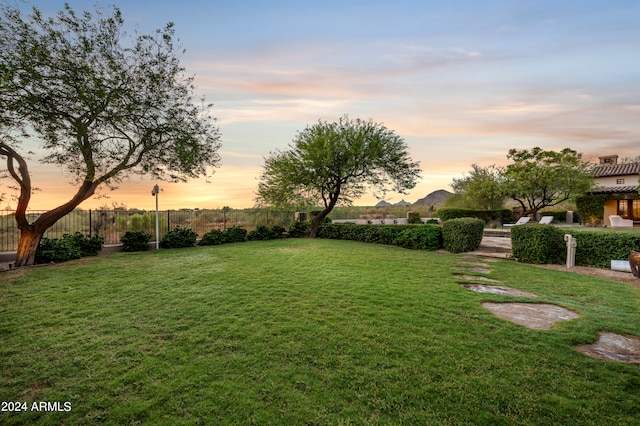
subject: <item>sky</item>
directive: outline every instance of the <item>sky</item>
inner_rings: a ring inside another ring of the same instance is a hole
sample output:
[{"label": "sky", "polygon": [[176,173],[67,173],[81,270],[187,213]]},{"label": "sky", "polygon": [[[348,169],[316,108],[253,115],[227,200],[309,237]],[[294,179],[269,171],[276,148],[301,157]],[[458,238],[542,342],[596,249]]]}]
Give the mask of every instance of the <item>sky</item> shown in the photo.
[{"label": "sky", "polygon": [[[567,147],[582,153],[584,159],[596,162],[601,155],[640,156],[640,0],[548,0],[348,1],[145,0],[106,2],[66,0],[77,11],[114,4],[122,11],[127,29],[149,33],[171,21],[185,53],[180,60],[188,75],[195,75],[196,93],[215,105],[212,110],[221,134],[220,165],[213,176],[179,184],[160,182],[159,209],[190,208],[253,207],[264,160],[272,151],[286,149],[298,132],[320,120],[335,121],[343,115],[380,122],[406,140],[411,158],[420,162],[423,177],[408,194],[387,194],[387,202],[415,201],[438,189],[450,190],[451,180],[471,170],[471,165],[506,165],[509,148],[530,149],[536,146],[555,151]],[[62,169],[30,162],[34,185],[42,189],[32,197],[30,209],[50,209],[71,198],[74,189]],[[156,181],[132,177],[114,191],[101,191],[109,198],[95,197],[79,206],[86,209],[123,204],[130,208],[155,209],[151,190]],[[47,14],[63,9],[64,1],[42,0],[31,2]],[[355,205],[374,205],[379,201],[371,193],[355,201]],[[13,193],[2,180],[0,193]]]}]

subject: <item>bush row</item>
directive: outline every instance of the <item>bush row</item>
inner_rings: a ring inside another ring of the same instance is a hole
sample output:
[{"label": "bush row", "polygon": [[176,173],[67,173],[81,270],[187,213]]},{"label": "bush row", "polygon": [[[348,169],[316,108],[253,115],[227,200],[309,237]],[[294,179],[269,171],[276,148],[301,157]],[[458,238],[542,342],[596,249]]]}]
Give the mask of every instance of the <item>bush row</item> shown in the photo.
[{"label": "bush row", "polygon": [[[576,264],[578,265],[607,268],[611,267],[611,260],[626,260],[632,250],[640,250],[640,233],[596,230],[571,230],[570,232],[576,239]],[[564,240],[564,232],[560,229],[552,226],[533,224],[528,224],[512,228],[511,235],[513,256],[520,262],[539,264],[561,264],[566,262],[566,244]]]},{"label": "bush row", "polygon": [[482,219],[486,224],[486,222],[498,220],[502,223],[508,223],[512,221],[512,212],[510,209],[488,210],[480,210],[456,208],[445,208],[437,210],[435,216],[439,217],[444,222],[452,219],[465,218],[473,218]]},{"label": "bush row", "polygon": [[351,240],[370,243],[393,245],[411,249],[436,250],[443,248],[454,253],[470,251],[477,249],[481,242],[484,228],[484,221],[480,219],[466,218],[448,220],[442,226],[430,224],[422,225],[359,225],[347,223],[343,224],[322,224],[317,234],[321,238]]},{"label": "bush row", "polygon": [[73,234],[64,234],[62,238],[50,238],[43,237],[40,242],[36,252],[35,263],[40,264],[48,263],[52,262],[57,263],[81,258],[87,256],[94,256],[98,254],[102,248],[105,239],[97,235],[91,236],[77,232]]}]

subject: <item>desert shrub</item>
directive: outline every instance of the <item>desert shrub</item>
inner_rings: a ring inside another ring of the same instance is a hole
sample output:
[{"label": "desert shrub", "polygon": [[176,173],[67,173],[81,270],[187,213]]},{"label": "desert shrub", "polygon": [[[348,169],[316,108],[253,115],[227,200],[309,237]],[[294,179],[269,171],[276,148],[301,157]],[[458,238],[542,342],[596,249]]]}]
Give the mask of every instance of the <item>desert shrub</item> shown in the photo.
[{"label": "desert shrub", "polygon": [[123,251],[127,252],[144,251],[151,249],[150,248],[149,242],[153,236],[147,232],[143,231],[128,231],[124,233],[120,240],[123,245]]},{"label": "desert shrub", "polygon": [[443,247],[450,252],[455,253],[466,252],[476,250],[480,245],[483,235],[485,222],[481,219],[473,218],[458,218],[445,221],[442,226],[443,242]]},{"label": "desert shrub", "polygon": [[238,226],[234,226],[224,231],[226,238],[227,242],[232,243],[241,242],[245,242],[247,239],[247,230]]},{"label": "desert shrub", "polygon": [[579,230],[571,230],[571,234],[576,238],[576,264],[596,267],[607,268],[611,266],[611,260],[627,260],[631,250],[640,250],[640,233],[633,231],[629,231]]},{"label": "desert shrub", "polygon": [[86,256],[94,256],[98,254],[102,248],[105,239],[96,235],[90,236],[77,232],[73,234],[64,234],[62,238],[42,238],[36,252],[35,263],[48,263],[53,262],[57,263],[80,258]]},{"label": "desert shrub", "polygon": [[278,238],[278,236],[274,233],[273,229],[271,229],[264,225],[258,225],[255,229],[249,232],[248,233],[246,238],[250,241],[256,241],[269,240]]},{"label": "desert shrub", "polygon": [[550,225],[530,224],[514,226],[511,230],[512,252],[514,257],[521,262],[535,264],[563,264],[566,260],[566,245],[564,241],[564,233],[560,229]]},{"label": "desert shrub", "polygon": [[410,224],[420,224],[421,222],[420,213],[418,212],[409,212],[407,216],[408,222]]},{"label": "desert shrub", "polygon": [[223,244],[227,242],[227,238],[224,232],[217,229],[213,229],[206,233],[205,233],[199,243],[199,245],[203,246],[212,245],[219,245]]},{"label": "desert shrub", "polygon": [[[290,225],[288,233],[289,237],[300,238],[308,236],[310,232],[310,223],[306,221],[295,221]],[[322,225],[322,227],[326,225]]]},{"label": "desert shrub", "polygon": [[174,230],[170,231],[161,238],[160,245],[163,248],[176,248],[193,247],[196,241],[197,235],[195,232],[188,228],[184,228],[176,227]]},{"label": "desert shrub", "polygon": [[442,248],[442,227],[438,225],[424,225],[426,226],[413,227],[401,231],[395,239],[395,244],[404,248],[426,250],[434,251]]},{"label": "desert shrub", "polygon": [[279,225],[273,225],[271,229],[272,231],[272,233],[275,239],[281,238],[283,237],[286,230],[285,228]]}]

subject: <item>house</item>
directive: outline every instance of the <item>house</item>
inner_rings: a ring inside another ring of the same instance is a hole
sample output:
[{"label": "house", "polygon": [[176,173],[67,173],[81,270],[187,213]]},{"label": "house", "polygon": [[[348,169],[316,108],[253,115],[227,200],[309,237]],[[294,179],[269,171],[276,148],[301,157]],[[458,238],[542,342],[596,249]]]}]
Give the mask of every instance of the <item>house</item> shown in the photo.
[{"label": "house", "polygon": [[640,225],[640,203],[639,188],[640,162],[619,164],[617,155],[599,157],[600,163],[595,169],[595,177],[594,181],[596,188],[589,192],[593,194],[603,194],[607,195],[604,208],[604,225],[611,226],[609,215],[618,215],[623,218],[633,220],[636,226]]}]

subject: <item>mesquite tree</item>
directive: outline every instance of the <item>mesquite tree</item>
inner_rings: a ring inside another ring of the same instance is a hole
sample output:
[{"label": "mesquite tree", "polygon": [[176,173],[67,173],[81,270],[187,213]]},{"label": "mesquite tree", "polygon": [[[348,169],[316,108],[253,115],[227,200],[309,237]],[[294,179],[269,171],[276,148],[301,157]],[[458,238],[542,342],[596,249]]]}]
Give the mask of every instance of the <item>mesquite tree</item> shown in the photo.
[{"label": "mesquite tree", "polygon": [[[4,6],[0,18],[0,156],[6,159],[5,176],[16,181],[19,193],[15,217],[20,233],[16,266],[33,264],[38,244],[45,230],[92,195],[101,184],[113,188],[130,173],[147,174],[159,179],[180,181],[210,173],[219,161],[220,138],[214,119],[208,115],[210,106],[194,101],[193,77],[186,77],[177,57],[183,52],[174,45],[174,29],[171,23],[151,34],[128,36],[124,30],[121,12],[116,8],[78,14],[66,5],[57,15],[47,18],[36,8],[26,17],[17,9]],[[29,223],[25,214],[33,190],[26,157],[18,147],[25,138],[37,139],[42,156],[41,161],[62,166],[74,179],[77,190],[72,198]]]},{"label": "mesquite tree", "polygon": [[350,204],[352,200],[361,196],[370,188],[383,192],[391,190],[404,194],[406,190],[414,187],[420,174],[419,163],[412,161],[407,152],[407,146],[403,139],[381,124],[358,119],[352,120],[345,116],[337,122],[331,123],[322,121],[298,133],[287,150],[274,152],[265,162],[258,189],[258,200],[274,206],[309,204],[314,205],[322,204],[322,210],[313,220],[310,236],[316,238],[319,225],[338,203]]}]

